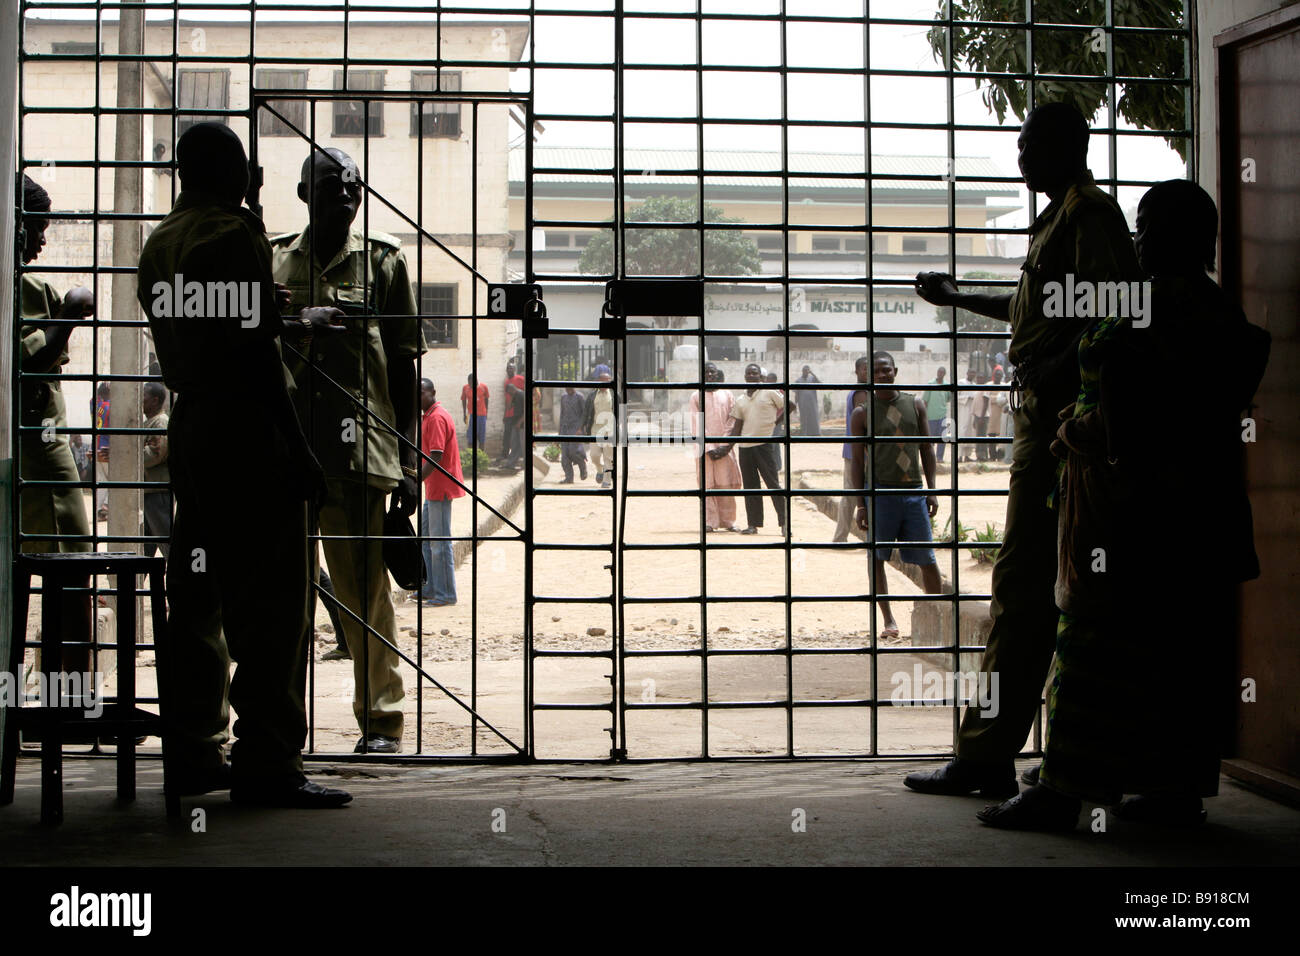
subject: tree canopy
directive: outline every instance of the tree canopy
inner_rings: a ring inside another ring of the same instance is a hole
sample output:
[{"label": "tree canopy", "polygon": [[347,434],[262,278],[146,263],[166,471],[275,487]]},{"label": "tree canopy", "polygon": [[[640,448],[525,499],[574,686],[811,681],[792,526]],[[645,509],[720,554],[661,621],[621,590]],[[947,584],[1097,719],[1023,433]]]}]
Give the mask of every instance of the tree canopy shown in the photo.
[{"label": "tree canopy", "polygon": [[[1011,328],[1006,321],[984,316],[958,306],[955,310],[956,331],[962,333],[1007,333]],[[980,284],[977,280],[1002,279],[1006,277],[990,271],[975,270],[964,273],[960,280],[960,287],[963,292],[985,292],[995,294],[1004,294],[1009,291],[1006,287]],[[992,351],[995,340],[1001,350],[1006,351],[1006,340],[1002,338],[996,339],[991,338],[985,339],[970,338],[959,340],[959,351]]]},{"label": "tree canopy", "polygon": [[[1106,72],[1108,47],[1112,42],[1114,75],[1168,79],[1184,79],[1187,70],[1183,39],[1175,35],[1109,35],[1099,27],[1092,30],[1035,28],[1033,32],[1034,73],[1099,76]],[[1027,73],[1026,31],[953,25],[952,52],[954,62],[975,73]],[[1117,114],[1140,128],[1181,131],[1186,125],[1184,89],[1174,85],[1142,83],[1118,84]],[[1091,123],[1107,102],[1106,82],[1064,80],[1047,77],[1034,79],[1035,103],[1061,100],[1074,103]],[[1183,27],[1184,7],[1182,0],[1112,0],[1115,26],[1179,29]],[[977,75],[974,79],[986,106],[1002,122],[1009,108],[1022,121],[1027,111],[1028,89],[1025,80]],[[1102,24],[1107,0],[1036,0],[1033,9],[1036,22],[1064,24]],[[1024,0],[951,0],[952,20],[1024,22]],[[936,59],[948,66],[946,28],[937,25],[930,30],[929,41]],[[1166,141],[1186,159],[1187,138],[1168,136]],[[948,0],[940,0],[937,18],[947,19]]]},{"label": "tree canopy", "polygon": [[[666,196],[656,196],[628,208],[626,217],[624,261],[627,275],[694,275],[699,273],[699,234],[694,228],[658,229],[637,228],[637,222],[692,223],[697,219],[697,201],[691,198]],[[736,229],[711,230],[704,232],[705,272],[711,275],[744,275],[760,272],[761,263],[756,243]],[[578,271],[590,274],[610,274],[614,273],[613,236],[612,230],[600,230],[587,244],[578,262]],[[725,216],[720,207],[705,204],[703,220],[708,223],[738,223],[742,220]]]}]

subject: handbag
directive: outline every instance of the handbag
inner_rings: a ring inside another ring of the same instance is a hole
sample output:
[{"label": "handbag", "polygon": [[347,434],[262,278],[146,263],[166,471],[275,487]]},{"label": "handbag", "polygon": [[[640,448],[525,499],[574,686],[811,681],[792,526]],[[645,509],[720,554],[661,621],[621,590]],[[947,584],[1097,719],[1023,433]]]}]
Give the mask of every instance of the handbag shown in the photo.
[{"label": "handbag", "polygon": [[427,574],[421,543],[409,518],[394,506],[390,507],[384,518],[382,554],[385,565],[399,586],[406,590],[420,590],[425,582]]}]

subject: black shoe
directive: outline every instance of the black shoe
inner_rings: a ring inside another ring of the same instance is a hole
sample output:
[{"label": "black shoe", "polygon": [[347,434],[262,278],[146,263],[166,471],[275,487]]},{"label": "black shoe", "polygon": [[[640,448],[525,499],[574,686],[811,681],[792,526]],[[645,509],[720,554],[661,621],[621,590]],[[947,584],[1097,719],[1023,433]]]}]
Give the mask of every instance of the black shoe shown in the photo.
[{"label": "black shoe", "polygon": [[1000,804],[987,807],[975,815],[980,821],[990,826],[1002,829],[1053,832],[1068,832],[1076,828],[1082,804],[1080,800],[1042,786],[1035,786]]},{"label": "black shoe", "polygon": [[938,770],[930,772],[917,772],[907,775],[904,781],[906,787],[917,792],[942,795],[967,795],[977,790],[982,797],[1003,798],[1015,796],[1018,792],[1013,762],[1008,761],[1004,764],[992,765],[955,758]]},{"label": "black shoe", "polygon": [[1207,814],[1199,797],[1175,795],[1136,795],[1125,798],[1112,809],[1116,816],[1127,821],[1170,827],[1189,827],[1201,825],[1207,821]]},{"label": "black shoe", "polygon": [[320,659],[323,661],[346,660],[351,660],[352,658],[350,653],[346,647],[336,646],[322,655]]},{"label": "black shoe", "polygon": [[230,763],[222,763],[219,767],[198,771],[188,770],[176,772],[171,782],[172,788],[177,796],[195,796],[207,793],[231,789],[232,781]]},{"label": "black shoe", "polygon": [[300,774],[278,779],[237,782],[231,787],[231,801],[239,804],[264,807],[312,809],[327,809],[340,807],[352,801],[351,794],[342,790],[325,787],[310,781]]},{"label": "black shoe", "polygon": [[368,737],[364,737],[358,741],[353,753],[390,753],[395,754],[401,752],[402,747],[400,738],[373,734]]},{"label": "black shoe", "polygon": [[1023,772],[1020,776],[1020,780],[1028,786],[1033,787],[1039,785],[1039,776],[1041,768],[1041,763],[1035,765]]},{"label": "black shoe", "polygon": [[752,535],[757,534],[758,530],[757,527],[751,526],[740,531],[739,533],[747,535]]}]

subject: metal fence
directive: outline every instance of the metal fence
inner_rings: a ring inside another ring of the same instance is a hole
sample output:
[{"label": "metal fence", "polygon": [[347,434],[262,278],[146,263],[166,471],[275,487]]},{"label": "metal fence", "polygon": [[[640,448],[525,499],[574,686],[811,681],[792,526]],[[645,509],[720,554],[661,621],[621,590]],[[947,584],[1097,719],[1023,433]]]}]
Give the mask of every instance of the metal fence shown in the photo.
[{"label": "metal fence", "polygon": [[[568,5],[527,2],[408,4],[22,2],[20,153],[22,171],[56,175],[81,198],[67,201],[53,182],[55,233],[80,244],[32,268],[60,283],[85,275],[104,312],[87,323],[88,353],[60,381],[110,386],[112,422],[59,427],[57,434],[113,441],[108,474],[92,455],[86,492],[111,492],[118,507],[90,544],[108,551],[152,542],[139,531],[138,493],[161,490],[113,455],[138,457],[140,384],[155,380],[132,282],[143,227],[164,215],[179,186],[170,176],[175,138],[187,117],[219,117],[240,131],[269,191],[293,183],[278,146],[348,145],[364,179],[363,229],[378,219],[403,224],[415,284],[458,284],[456,352],[426,351],[418,374],[495,381],[518,348],[519,323],[488,317],[487,286],[507,277],[500,237],[522,232],[526,277],[552,305],[576,288],[615,304],[613,320],[558,321],[522,348],[526,396],[543,395],[537,419],[525,413],[523,474],[487,473],[473,457],[465,470],[467,529],[452,535],[470,591],[463,633],[443,634],[436,615],[415,604],[412,636],[379,633],[364,610],[354,616],[399,655],[415,689],[405,759],[599,759],[928,755],[949,752],[963,702],[958,692],[923,701],[946,722],[907,738],[895,711],[921,703],[919,693],[888,697],[886,668],[902,658],[960,674],[982,646],[961,640],[963,613],[991,596],[962,586],[967,556],[997,551],[997,534],[966,540],[961,510],[1006,493],[956,466],[960,453],[1008,441],[957,431],[942,499],[952,533],[934,544],[951,589],[944,594],[880,593],[873,585],[876,540],[834,542],[792,527],[801,498],[815,506],[848,493],[838,478],[801,488],[802,464],[844,439],[781,432],[781,488],[733,491],[736,499],[776,494],[791,516],[779,536],[747,541],[706,532],[706,494],[697,481],[658,487],[635,477],[656,463],[652,433],[617,416],[608,443],[558,432],[559,396],[566,382],[584,382],[602,360],[611,367],[615,410],[658,389],[673,410],[704,399],[703,370],[711,339],[738,342],[712,353],[734,362],[766,361],[797,406],[802,345],[829,332],[800,326],[804,290],[833,285],[861,296],[860,323],[833,331],[848,353],[871,355],[884,339],[906,339],[948,356],[995,349],[1005,334],[966,330],[946,309],[932,328],[878,328],[873,304],[910,286],[898,255],[876,252],[875,239],[903,235],[941,242],[931,267],[961,275],[980,265],[966,245],[1025,234],[958,215],[968,187],[1019,184],[1018,177],[963,172],[964,147],[980,134],[1002,134],[1009,166],[1016,122],[974,108],[977,72],[956,54],[954,38],[983,29],[1025,49],[1023,70],[986,71],[981,79],[1020,81],[1029,105],[1054,86],[1095,83],[1104,89],[1093,145],[1101,185],[1123,200],[1153,180],[1134,145],[1164,136],[1192,153],[1189,10],[1174,28],[1117,23],[1112,3],[1095,4],[1100,21],[1063,5],[1006,3],[1006,18],[960,22],[946,3],[613,1]],[[779,273],[711,267],[731,221],[709,217],[708,205],[738,183],[766,192],[763,221],[747,220],[745,231],[780,238]],[[528,460],[579,438],[614,449],[611,487],[560,487]],[[609,270],[543,272],[531,237],[541,228],[609,234]],[[881,600],[938,607],[939,639],[910,646],[882,641],[876,608]],[[1121,92],[1156,86],[1183,103],[1182,124],[1139,130],[1120,120]],[[776,323],[723,324],[704,302],[722,286],[778,296]],[[609,165],[535,165],[534,141],[564,135],[608,145]],[[1115,50],[1173,40],[1185,54],[1177,75],[1123,75]],[[1064,36],[1101,46],[1091,73],[1068,74],[1035,60],[1035,40]],[[591,213],[555,215],[536,198],[535,184],[599,178]],[[689,218],[630,221],[632,187],[649,182],[691,203]],[[809,233],[862,239],[852,274],[825,275],[803,241]],[[401,191],[386,186],[393,118],[410,109],[415,178]],[[687,264],[650,273],[632,252],[646,235],[688,234]],[[858,610],[857,639],[820,642],[798,634],[818,606]],[[770,607],[782,636],[765,646],[716,623],[741,607]],[[881,220],[882,201],[908,189],[937,191],[934,221]],[[817,221],[797,196],[815,186],[861,197],[850,220]],[[518,223],[480,221],[506,193],[504,150],[524,154]],[[775,555],[774,573],[743,593],[718,589],[716,569]],[[310,751],[337,759],[349,750],[337,725],[326,742],[315,732],[326,696],[313,653]],[[810,173],[791,157],[852,140],[860,168]],[[878,156],[916,135],[947,168],[885,169]],[[803,587],[804,569],[828,554],[853,565],[851,588]],[[671,140],[694,159],[668,171],[628,164],[633,151]],[[899,381],[911,393],[946,392],[955,410],[965,395],[1000,390],[957,381],[955,364],[948,382]],[[643,509],[689,517],[656,540],[629,531],[628,518]],[[20,497],[54,483],[20,480],[12,507],[18,548],[43,536],[24,527]],[[695,585],[676,594],[656,591],[657,569],[689,564]],[[874,389],[841,373],[816,385],[838,409],[849,393]],[[768,145],[765,169],[720,146],[743,136]],[[819,61],[814,48],[832,34],[859,38],[858,48]],[[568,637],[548,626],[572,610],[602,621]],[[650,607],[671,621],[658,644],[636,637]],[[938,59],[902,65],[888,50],[905,38]],[[665,382],[678,345],[694,345],[694,372]],[[439,222],[429,206],[464,191],[456,223]],[[926,107],[909,116],[880,91],[911,90]],[[24,382],[47,378],[14,366],[14,432]],[[90,120],[91,135],[71,144],[56,133]],[[647,273],[679,280],[669,302]],[[404,33],[421,38],[421,52],[399,56]],[[646,84],[663,90],[663,107],[647,107]],[[685,666],[694,681],[670,695],[655,688],[683,680]],[[201,72],[225,72],[235,83],[197,82]],[[834,94],[857,89],[839,114]],[[394,426],[359,408],[381,431]],[[147,202],[150,183],[167,202]],[[979,277],[991,289],[1015,283]]]}]

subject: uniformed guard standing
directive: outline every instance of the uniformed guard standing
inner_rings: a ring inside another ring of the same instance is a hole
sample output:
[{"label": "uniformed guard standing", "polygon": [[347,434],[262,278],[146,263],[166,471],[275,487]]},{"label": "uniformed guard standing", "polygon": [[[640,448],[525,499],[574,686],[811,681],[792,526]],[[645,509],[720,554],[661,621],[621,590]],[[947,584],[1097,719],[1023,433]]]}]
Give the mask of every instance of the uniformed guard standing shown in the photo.
[{"label": "uniformed guard standing", "polygon": [[1072,405],[1078,392],[1078,339],[1091,317],[1044,314],[1048,283],[1074,284],[1138,281],[1143,277],[1124,216],[1114,199],[1096,186],[1087,166],[1088,125],[1072,104],[1050,103],[1035,109],[1025,118],[1019,137],[1019,167],[1029,190],[1046,193],[1051,202],[1030,227],[1031,242],[1014,294],[961,293],[951,275],[925,272],[917,276],[916,292],[929,303],[958,307],[1011,322],[1010,360],[1016,365],[1014,388],[1022,395],[1014,417],[1014,439],[1004,538],[992,572],[991,628],[981,666],[981,687],[996,688],[998,708],[967,707],[960,729],[954,759],[936,772],[908,774],[905,785],[920,792],[959,795],[976,791],[999,798],[1017,794],[1014,759],[1025,742],[1040,702],[1055,645],[1058,616],[1054,593],[1057,563],[1057,514],[1047,503],[1057,482],[1057,461],[1050,450],[1062,408]]},{"label": "uniformed guard standing", "polygon": [[[319,512],[319,530],[334,589],[344,608],[343,624],[354,667],[354,714],[362,731],[356,752],[400,753],[403,729],[401,661],[396,652],[397,628],[382,544],[386,496],[392,491],[395,506],[409,516],[419,507],[416,358],[423,352],[423,337],[406,260],[397,239],[374,231],[368,237],[352,227],[363,197],[357,164],[341,149],[316,150],[303,164],[297,194],[310,210],[308,229],[272,238],[275,279],[289,288],[295,305],[334,306],[344,313],[345,334],[316,338],[305,360],[287,353],[286,362],[297,384],[296,403],[309,439],[327,477]],[[366,632],[356,617],[368,623],[384,640]],[[405,444],[375,418],[389,425],[411,443]]]},{"label": "uniformed guard standing", "polygon": [[[21,277],[21,368],[24,374],[58,374],[69,359],[67,344],[74,327],[71,323],[94,314],[92,291],[77,285],[62,299],[48,283],[26,272]],[[67,435],[54,430],[68,427],[64,397],[58,379],[24,379],[21,391],[20,425],[40,429],[19,432],[20,475],[22,482],[41,481],[76,482],[81,480]],[[23,552],[84,552],[92,549],[90,524],[82,488],[24,485],[20,489],[20,532],[25,535],[61,535],[60,539],[24,539]],[[34,262],[42,252],[49,220],[38,215],[51,209],[50,195],[38,184],[24,174],[23,264]],[[90,596],[86,593],[69,600],[63,619],[63,641],[84,644],[91,640]],[[89,648],[84,646],[64,648],[62,666],[67,673],[89,672]],[[81,579],[77,586],[88,587],[88,579]]]},{"label": "uniformed guard standing", "polygon": [[[351,795],[312,783],[302,773],[301,750],[306,738],[305,696],[308,586],[307,503],[324,481],[296,418],[279,349],[282,322],[271,270],[271,252],[261,220],[240,205],[249,183],[247,160],[238,137],[222,123],[200,123],[183,133],[175,147],[182,190],[173,208],[149,236],[139,261],[137,296],[152,328],[164,382],[178,394],[168,428],[170,477],[176,507],[167,572],[169,644],[159,686],[179,793],[230,788],[233,801],[258,805],[318,808],[341,806]],[[230,765],[223,760],[230,704],[238,714]],[[324,327],[335,317],[332,310],[305,310],[300,322]],[[258,472],[253,477],[237,448],[258,448]],[[238,664],[230,680],[229,660]]]}]

